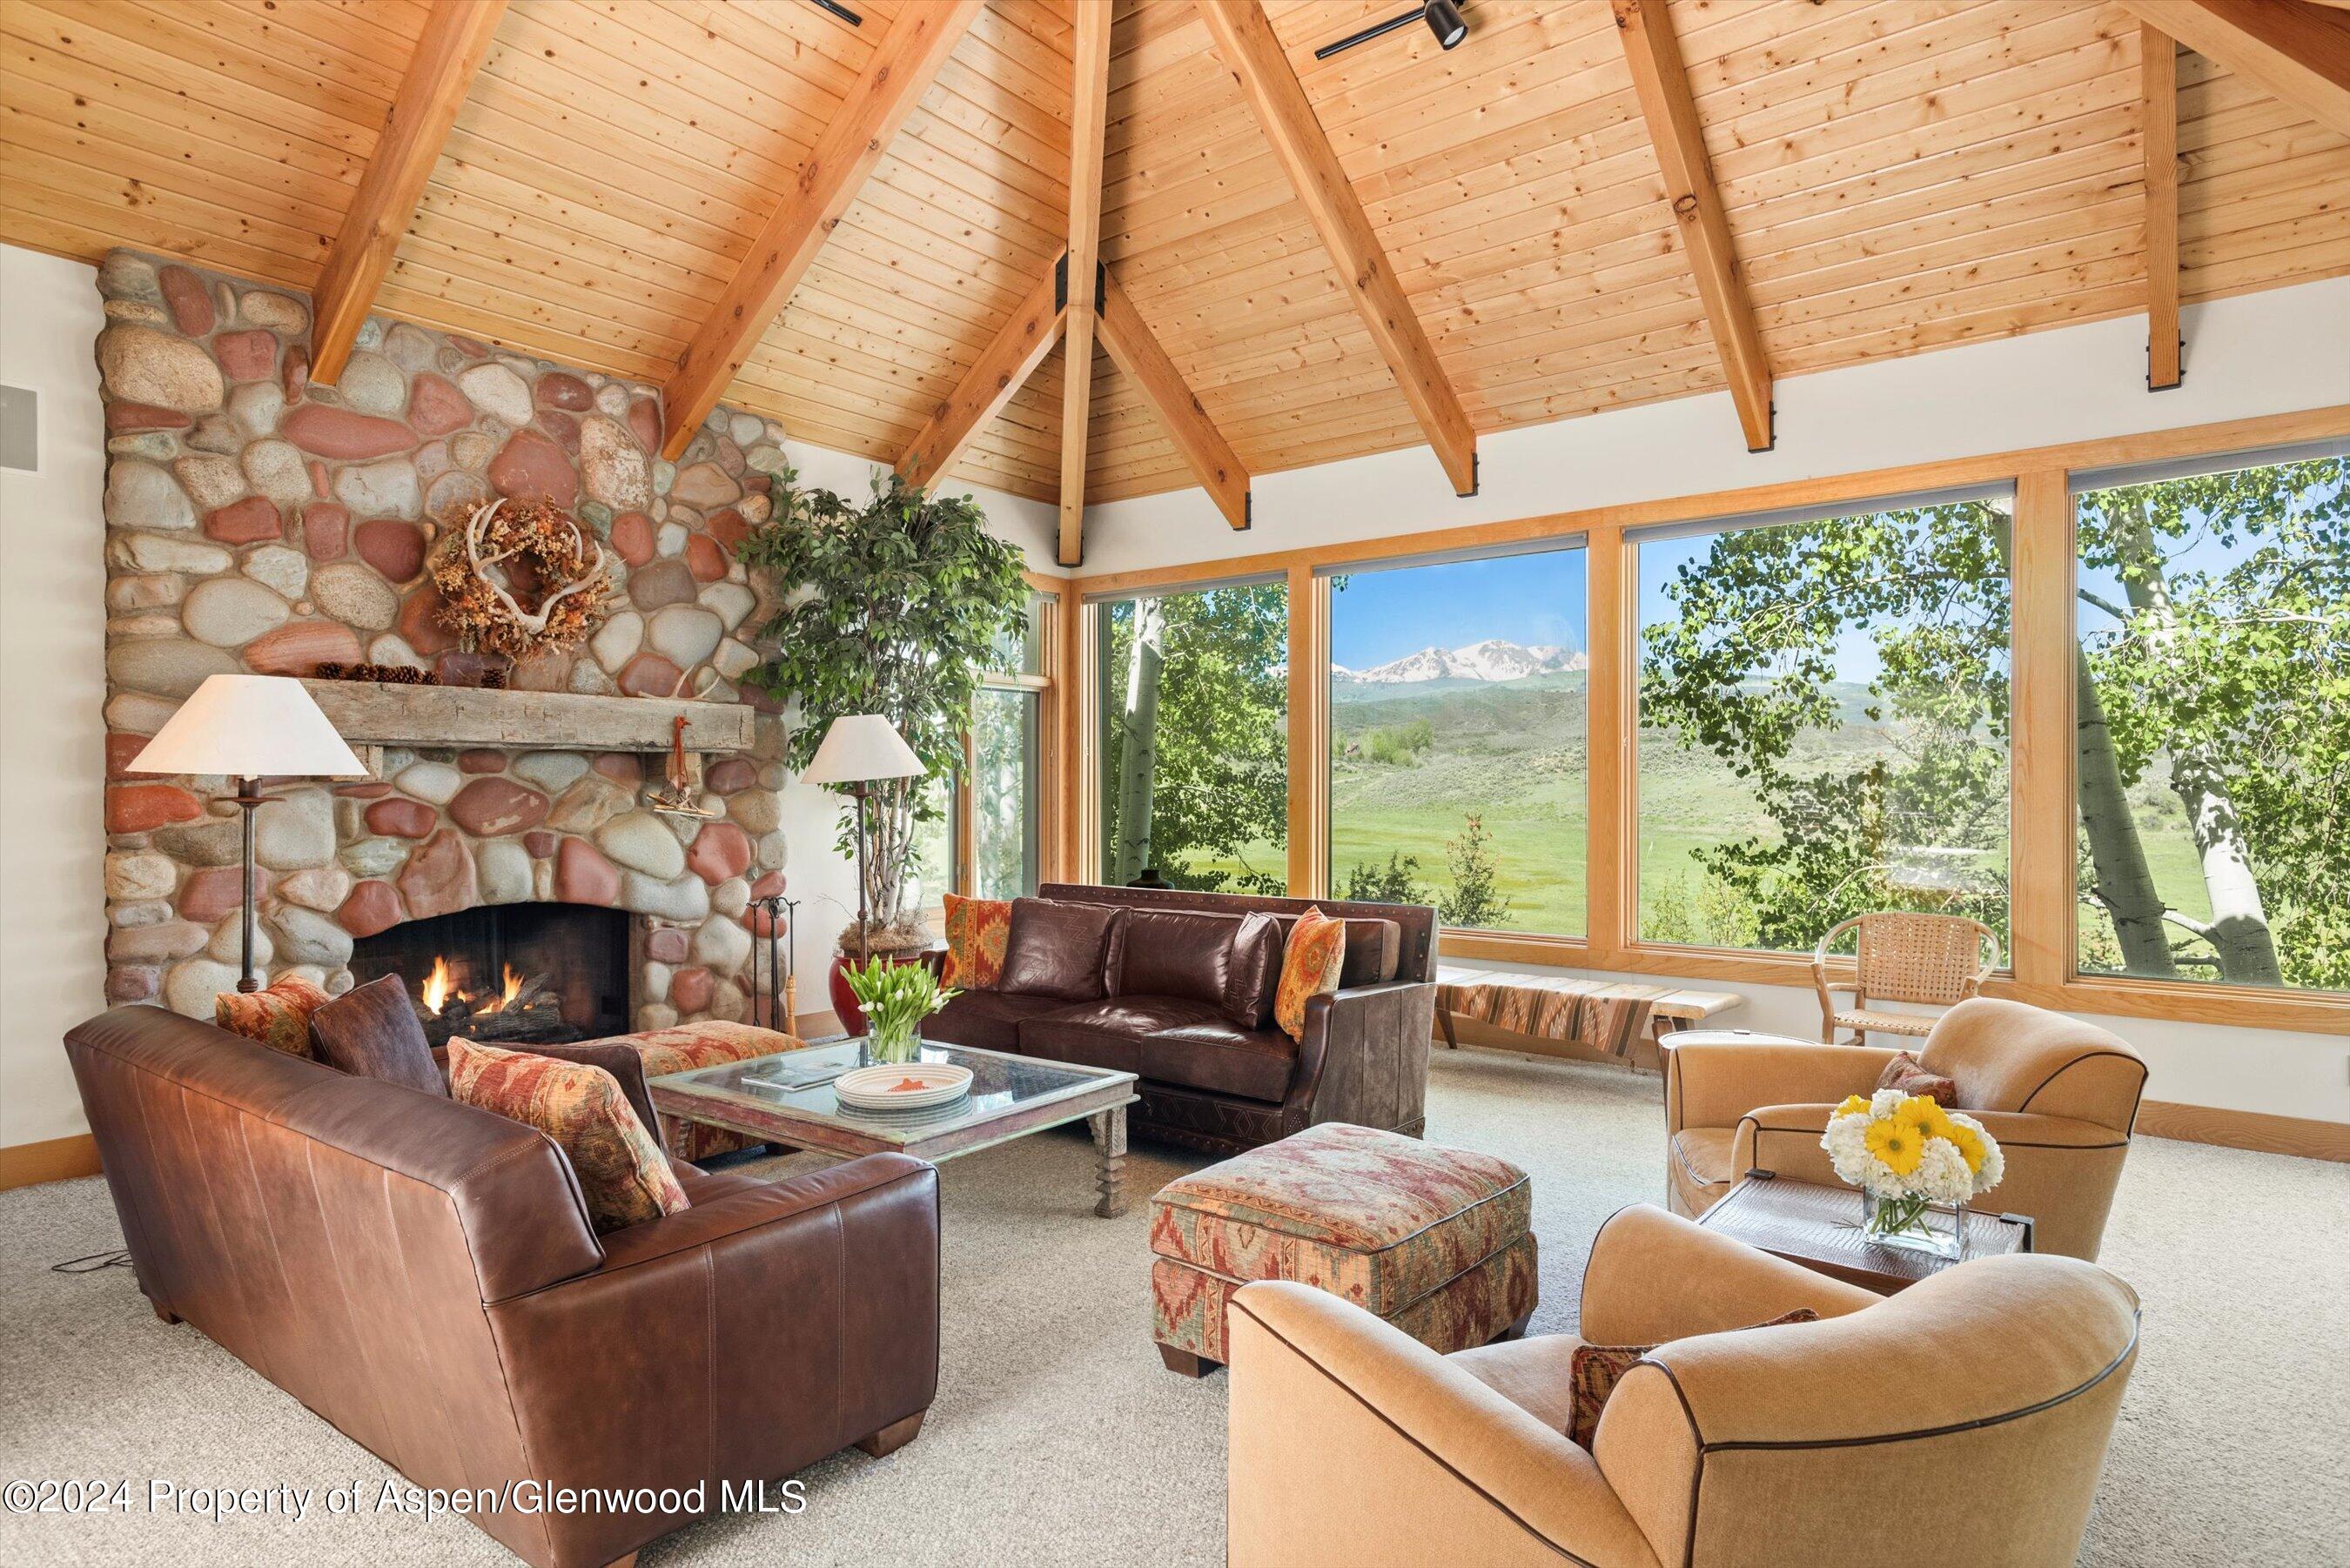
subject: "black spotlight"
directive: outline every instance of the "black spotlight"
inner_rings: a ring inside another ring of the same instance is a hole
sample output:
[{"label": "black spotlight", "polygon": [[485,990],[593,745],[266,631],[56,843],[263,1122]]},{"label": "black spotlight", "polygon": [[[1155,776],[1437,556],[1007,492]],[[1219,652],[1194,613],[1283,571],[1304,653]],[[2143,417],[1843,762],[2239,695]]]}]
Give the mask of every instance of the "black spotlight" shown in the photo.
[{"label": "black spotlight", "polygon": [[1456,0],[1429,0],[1424,9],[1424,18],[1442,48],[1448,51],[1458,46],[1465,37],[1467,30],[1465,22]]},{"label": "black spotlight", "polygon": [[1457,0],[1428,0],[1423,5],[1372,25],[1315,51],[1315,60],[1324,60],[1409,25],[1415,20],[1425,20],[1444,50],[1451,50],[1465,38],[1467,28]]}]

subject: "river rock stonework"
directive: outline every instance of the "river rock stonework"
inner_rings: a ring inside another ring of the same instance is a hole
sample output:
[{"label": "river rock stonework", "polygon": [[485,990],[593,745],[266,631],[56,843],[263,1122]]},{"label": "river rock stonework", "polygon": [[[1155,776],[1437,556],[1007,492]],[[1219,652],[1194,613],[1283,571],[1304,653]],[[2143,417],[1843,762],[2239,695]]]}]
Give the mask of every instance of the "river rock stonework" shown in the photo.
[{"label": "river rock stonework", "polygon": [[[504,353],[477,341],[370,317],[338,388],[309,380],[309,303],[302,296],[120,250],[99,272],[108,323],[96,346],[107,424],[109,996],[205,1016],[236,975],[239,830],[222,780],[138,778],[126,766],[186,694],[214,671],[308,675],[325,659],[435,669],[450,683],[473,683],[484,664],[441,628],[424,565],[449,509],[504,494],[554,499],[600,536],[615,587],[610,626],[588,646],[515,669],[515,687],[591,694],[750,700],[733,682],[760,657],[751,635],[771,608],[733,554],[747,524],[765,518],[784,432],[758,417],[718,408],[676,466],[658,459],[660,407],[655,389]],[[709,768],[700,797],[707,823],[649,811],[659,759],[527,749],[382,747],[368,780],[288,784],[256,815],[257,961],[342,992],[354,941],[405,921],[484,904],[558,900],[633,911],[631,994],[639,1028],[751,1015],[747,899],[780,889],[786,850],[776,810],[785,736],[774,705],[760,701],[755,753]]]}]

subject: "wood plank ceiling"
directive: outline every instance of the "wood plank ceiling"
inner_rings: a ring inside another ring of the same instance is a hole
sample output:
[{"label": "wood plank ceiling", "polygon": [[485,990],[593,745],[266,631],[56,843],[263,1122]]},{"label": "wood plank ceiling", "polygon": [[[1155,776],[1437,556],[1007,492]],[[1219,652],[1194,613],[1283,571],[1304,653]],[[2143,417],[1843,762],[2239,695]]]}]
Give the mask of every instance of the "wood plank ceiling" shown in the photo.
[{"label": "wood plank ceiling", "polygon": [[[2071,0],[1646,0],[1669,16],[1768,372],[1779,377],[2148,308],[2146,179],[2140,5]],[[511,0],[376,296],[376,309],[598,370],[668,383],[899,13],[921,0],[852,0],[861,28],[798,0]],[[1401,0],[1263,0],[1274,33],[1469,421],[1478,433],[1724,388],[1726,377],[1608,0],[1469,0],[1469,39],[1448,54],[1417,24],[1322,63],[1312,48],[1402,9]],[[88,260],[122,244],[307,289],[317,281],[431,15],[425,0],[7,0],[0,24],[0,238]],[[894,462],[1033,295],[1068,240],[1074,18],[1080,0],[986,0],[725,393],[807,440]],[[1428,440],[1192,0],[1116,0],[1098,244],[1111,286],[1156,341],[1213,429],[1249,472],[1423,444]],[[2178,294],[2189,302],[2350,272],[2350,138],[2264,85],[2184,50],[2176,67]],[[1195,471],[1139,383],[1097,348],[1085,459],[1088,501],[1188,487]],[[1063,350],[1056,348],[960,451],[955,475],[1048,501],[1060,492]],[[1744,441],[1725,404],[1722,440]]]}]

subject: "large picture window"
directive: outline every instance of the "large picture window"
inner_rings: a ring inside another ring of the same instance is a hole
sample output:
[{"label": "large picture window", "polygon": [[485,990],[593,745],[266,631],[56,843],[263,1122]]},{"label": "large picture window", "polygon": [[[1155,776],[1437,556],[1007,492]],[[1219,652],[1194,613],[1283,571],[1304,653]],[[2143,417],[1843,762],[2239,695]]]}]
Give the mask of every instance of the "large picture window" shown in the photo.
[{"label": "large picture window", "polygon": [[2264,986],[2350,989],[2350,468],[2338,447],[2282,461],[2185,474],[2086,475],[2075,478],[2079,971]]},{"label": "large picture window", "polygon": [[1588,801],[1586,581],[1585,550],[1575,546],[1498,557],[1347,571],[1330,581],[1329,857],[1331,890],[1338,897],[1434,904],[1446,926],[1559,935],[1585,932]]},{"label": "large picture window", "polygon": [[1096,613],[1100,722],[1097,773],[1100,878],[1111,884],[1129,883],[1152,871],[1172,887],[1277,894],[1286,891],[1286,645],[1289,614],[1285,584],[1274,581],[1103,602]]},{"label": "large picture window", "polygon": [[1875,909],[1938,909],[1983,919],[2007,941],[2011,515],[2004,495],[1931,498],[1856,514],[1651,535],[1639,539],[1638,933],[1643,941],[1804,950],[1844,918]]}]

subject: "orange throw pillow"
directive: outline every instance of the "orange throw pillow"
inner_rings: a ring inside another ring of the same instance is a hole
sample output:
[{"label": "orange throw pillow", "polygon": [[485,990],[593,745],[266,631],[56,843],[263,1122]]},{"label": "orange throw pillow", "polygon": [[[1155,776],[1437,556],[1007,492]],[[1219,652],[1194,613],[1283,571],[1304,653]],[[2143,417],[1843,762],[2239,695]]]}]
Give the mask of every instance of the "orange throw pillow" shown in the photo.
[{"label": "orange throw pillow", "polygon": [[453,1036],[447,1046],[451,1096],[541,1130],[565,1152],[579,1181],[594,1230],[602,1234],[686,1210],[689,1200],[666,1157],[631,1108],[614,1075],[604,1068],[520,1052],[505,1051]]},{"label": "orange throw pillow", "polygon": [[1011,901],[966,898],[950,893],[943,896],[948,950],[941,977],[941,986],[964,990],[993,991],[998,988],[1010,926]]},{"label": "orange throw pillow", "polygon": [[310,1025],[312,1015],[330,1000],[327,992],[310,981],[287,973],[259,992],[217,993],[214,1023],[222,1028],[291,1055],[311,1057]]},{"label": "orange throw pillow", "polygon": [[1345,955],[1345,921],[1329,918],[1314,906],[1302,914],[1292,928],[1284,950],[1281,977],[1275,999],[1274,1022],[1292,1039],[1303,1039],[1307,1001],[1316,995],[1335,993],[1338,988]]}]

